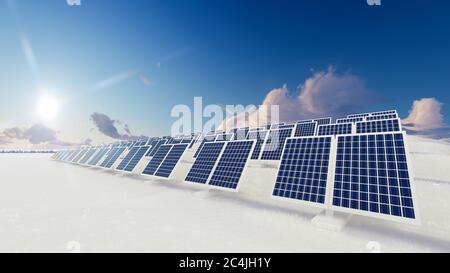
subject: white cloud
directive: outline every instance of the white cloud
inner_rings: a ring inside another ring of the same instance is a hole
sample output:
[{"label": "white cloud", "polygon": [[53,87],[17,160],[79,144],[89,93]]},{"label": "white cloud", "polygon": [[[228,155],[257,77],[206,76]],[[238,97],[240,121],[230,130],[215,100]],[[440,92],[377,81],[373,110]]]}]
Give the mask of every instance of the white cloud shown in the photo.
[{"label": "white cloud", "polygon": [[[278,105],[280,110],[279,117],[279,121],[294,121],[298,120],[322,117],[340,117],[352,113],[362,111],[369,106],[381,102],[381,98],[375,94],[368,91],[363,81],[357,76],[348,73],[342,74],[338,74],[332,66],[328,70],[316,72],[299,87],[296,93],[291,95],[286,85],[280,88],[274,89],[267,94],[260,108],[249,115],[248,122],[249,126],[257,126],[259,117],[259,123],[263,123],[273,115],[267,114],[267,108],[273,105]],[[238,127],[245,126],[244,115],[238,115]],[[232,119],[225,121],[227,128],[232,127]]]},{"label": "white cloud", "polygon": [[444,127],[443,116],[441,113],[441,109],[443,104],[438,101],[434,98],[422,98],[422,99],[414,101],[413,105],[407,118],[403,120],[405,127],[411,130],[425,130],[436,129]]}]

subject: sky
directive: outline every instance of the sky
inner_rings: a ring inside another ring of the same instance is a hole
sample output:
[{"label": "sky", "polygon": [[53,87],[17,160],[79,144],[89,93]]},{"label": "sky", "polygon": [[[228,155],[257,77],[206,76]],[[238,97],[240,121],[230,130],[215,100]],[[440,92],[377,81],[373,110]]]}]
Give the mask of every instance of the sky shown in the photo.
[{"label": "sky", "polygon": [[40,147],[47,145],[78,145],[84,143],[99,143],[141,135],[152,136],[168,135],[175,120],[171,115],[172,108],[181,103],[193,107],[194,97],[202,97],[204,104],[280,105],[282,118],[287,121],[305,118],[331,116],[336,118],[357,112],[397,109],[407,130],[413,133],[442,138],[449,138],[450,111],[449,102],[450,70],[450,2],[445,0],[382,0],[380,6],[369,6],[365,0],[307,0],[303,1],[233,0],[156,0],[82,0],[79,6],[68,5],[66,0],[0,0],[0,147],[11,146]]}]

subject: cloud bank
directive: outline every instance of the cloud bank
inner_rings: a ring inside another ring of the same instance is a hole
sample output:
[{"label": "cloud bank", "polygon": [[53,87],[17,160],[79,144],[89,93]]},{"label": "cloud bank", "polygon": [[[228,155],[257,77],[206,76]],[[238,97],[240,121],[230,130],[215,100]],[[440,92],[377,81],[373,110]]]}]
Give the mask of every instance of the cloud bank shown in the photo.
[{"label": "cloud bank", "polygon": [[27,128],[22,128],[16,127],[4,129],[3,131],[0,131],[0,145],[14,144],[18,142],[25,142],[25,145],[30,146],[41,146],[49,148],[55,148],[65,146],[75,146],[80,144],[78,143],[73,143],[65,142],[59,139],[56,131],[41,124],[37,124]]},{"label": "cloud bank", "polygon": [[444,119],[442,113],[441,114],[443,104],[434,98],[423,98],[418,100],[414,101],[408,117],[402,120],[403,126],[408,132],[412,134],[423,135],[432,137],[437,138],[448,138],[450,135],[450,127],[444,123]]},{"label": "cloud bank", "polygon": [[[128,125],[126,124],[122,126],[122,124],[120,121],[111,119],[110,117],[104,114],[96,112],[91,115],[91,119],[94,124],[99,131],[103,134],[114,139],[121,140],[128,140],[138,138],[132,135]],[[119,128],[117,126],[123,127],[121,129],[127,133],[122,134],[119,132]]]},{"label": "cloud bank", "polygon": [[[268,120],[272,117],[271,113],[267,113],[267,107],[274,105],[279,105],[279,119],[282,121],[294,121],[298,120],[330,116],[337,117],[344,116],[348,114],[362,111],[369,106],[382,102],[384,100],[377,95],[367,90],[364,82],[357,76],[348,73],[342,74],[338,74],[333,67],[329,67],[327,71],[320,71],[315,73],[301,84],[295,94],[290,94],[286,84],[280,88],[274,89],[267,94],[261,106],[255,111],[249,114],[248,118],[248,125],[255,126]],[[240,127],[246,125],[244,115],[237,115],[237,126]],[[228,128],[233,127],[234,119],[232,118],[225,121],[223,125]]]}]

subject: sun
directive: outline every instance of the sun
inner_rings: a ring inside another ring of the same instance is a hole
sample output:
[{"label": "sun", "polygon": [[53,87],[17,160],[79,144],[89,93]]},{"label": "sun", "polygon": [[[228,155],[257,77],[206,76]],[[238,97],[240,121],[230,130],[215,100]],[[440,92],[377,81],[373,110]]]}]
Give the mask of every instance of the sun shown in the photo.
[{"label": "sun", "polygon": [[37,114],[42,118],[46,120],[54,120],[56,117],[58,113],[59,108],[59,104],[57,99],[51,96],[45,95],[40,98],[37,105]]}]

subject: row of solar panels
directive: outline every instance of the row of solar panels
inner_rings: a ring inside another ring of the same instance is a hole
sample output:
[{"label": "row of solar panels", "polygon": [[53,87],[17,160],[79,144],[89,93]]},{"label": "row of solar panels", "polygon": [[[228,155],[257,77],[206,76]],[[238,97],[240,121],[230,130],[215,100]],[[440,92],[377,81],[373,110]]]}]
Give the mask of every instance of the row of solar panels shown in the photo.
[{"label": "row of solar panels", "polygon": [[[375,121],[353,122],[351,131],[335,132],[322,135],[316,135],[320,130],[305,136],[299,133],[312,128],[304,128],[303,124],[314,124],[319,127],[338,126],[343,124],[328,124],[318,125],[317,121],[302,121],[295,124],[286,124],[254,129],[245,128],[232,130],[228,133],[216,132],[206,135],[199,145],[195,145],[197,149],[194,155],[195,160],[183,181],[187,182],[237,191],[244,172],[250,159],[278,160],[279,165],[272,195],[279,198],[295,200],[332,210],[407,222],[417,222],[418,218],[415,201],[406,141],[406,135],[395,122],[399,118]],[[132,171],[145,156],[149,154],[149,160],[141,174],[167,178],[168,179],[187,149],[192,148],[199,138],[192,136],[190,144],[170,138],[150,139],[143,145],[129,145],[128,152],[119,163],[115,163],[127,149],[127,145],[120,145],[111,148],[99,147],[85,148],[84,155],[68,156],[63,152],[54,156],[61,161],[99,163],[101,167],[127,171]],[[97,157],[103,157],[101,164]],[[152,147],[155,152],[150,154]]]}]

